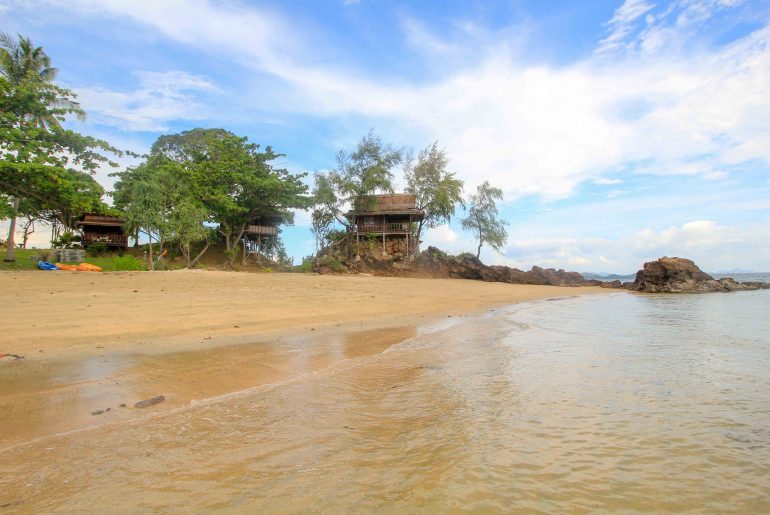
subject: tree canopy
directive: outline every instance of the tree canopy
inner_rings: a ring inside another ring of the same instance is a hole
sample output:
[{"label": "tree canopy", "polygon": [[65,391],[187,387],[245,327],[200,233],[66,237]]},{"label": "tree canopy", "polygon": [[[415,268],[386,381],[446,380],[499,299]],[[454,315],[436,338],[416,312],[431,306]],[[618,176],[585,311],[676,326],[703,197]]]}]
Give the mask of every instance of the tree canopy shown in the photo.
[{"label": "tree canopy", "polygon": [[503,200],[503,194],[501,189],[491,186],[487,180],[477,187],[477,192],[470,197],[468,215],[461,222],[463,228],[473,232],[478,242],[477,257],[479,257],[482,246],[486,244],[496,251],[500,251],[507,241],[506,221],[498,217],[498,211],[495,200]]},{"label": "tree canopy", "polygon": [[443,223],[449,223],[454,214],[458,203],[464,206],[463,197],[463,181],[455,178],[455,174],[447,171],[448,160],[445,151],[438,147],[438,141],[419,152],[416,163],[408,162],[405,168],[406,192],[415,194],[416,200],[416,207],[424,211],[424,218],[418,223],[416,234],[418,241],[424,227],[434,228]]},{"label": "tree canopy", "polygon": [[208,240],[208,232],[201,228],[206,221],[213,226],[223,238],[229,259],[232,263],[248,224],[253,221],[264,220],[276,225],[293,223],[293,209],[307,207],[311,199],[306,195],[308,188],[302,181],[304,174],[291,174],[285,169],[273,167],[271,163],[283,155],[275,153],[269,145],[262,151],[258,145],[223,129],[195,129],[173,135],[161,136],[154,144],[144,163],[117,175],[121,177],[114,190],[115,205],[125,210],[127,219],[133,228],[140,228],[152,238],[178,242],[183,254],[188,255],[196,241]]},{"label": "tree canopy", "polygon": [[94,193],[99,193],[100,186],[85,179],[84,173],[91,174],[103,165],[117,166],[105,154],[121,155],[119,151],[106,142],[63,128],[61,124],[69,116],[83,117],[84,113],[77,103],[74,93],[51,82],[57,73],[50,60],[41,47],[35,47],[30,40],[19,36],[17,40],[5,34],[0,34],[0,194],[12,198],[10,213],[12,220],[6,261],[13,261],[15,219],[21,200],[26,199],[38,205],[62,213],[63,223],[70,223],[72,218],[93,207]]}]

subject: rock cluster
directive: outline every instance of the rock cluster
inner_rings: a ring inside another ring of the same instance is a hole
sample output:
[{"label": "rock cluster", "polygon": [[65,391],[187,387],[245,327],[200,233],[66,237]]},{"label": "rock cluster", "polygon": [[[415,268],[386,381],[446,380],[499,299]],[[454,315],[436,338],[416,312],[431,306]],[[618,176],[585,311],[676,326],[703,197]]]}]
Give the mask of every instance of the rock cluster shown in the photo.
[{"label": "rock cluster", "polygon": [[434,247],[429,247],[409,263],[396,263],[386,267],[373,267],[375,275],[406,276],[472,279],[492,282],[500,282],[521,284],[568,286],[577,286],[585,284],[585,280],[579,273],[552,269],[544,269],[536,266],[527,272],[505,266],[491,266],[485,265],[477,258],[471,254],[462,254],[458,256],[451,256]]},{"label": "rock cluster", "polygon": [[758,282],[751,282],[739,283],[730,278],[716,279],[702,271],[693,261],[687,259],[675,257],[663,257],[657,260],[645,263],[642,270],[638,271],[634,282],[626,285],[629,290],[650,293],[697,293],[751,290],[770,288],[770,284]]}]

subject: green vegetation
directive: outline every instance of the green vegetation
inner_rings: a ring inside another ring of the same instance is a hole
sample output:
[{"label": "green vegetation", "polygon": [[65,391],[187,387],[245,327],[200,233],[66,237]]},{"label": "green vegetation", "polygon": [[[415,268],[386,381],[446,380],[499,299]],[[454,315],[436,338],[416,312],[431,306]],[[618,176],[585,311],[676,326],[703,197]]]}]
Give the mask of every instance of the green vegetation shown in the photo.
[{"label": "green vegetation", "polygon": [[[337,156],[337,169],[324,174],[317,174],[313,194],[315,206],[312,216],[314,223],[313,229],[317,242],[323,239],[330,231],[332,225],[335,221],[346,227],[350,226],[344,215],[344,211],[349,208],[354,213],[365,211],[369,205],[371,195],[384,192],[393,193],[393,169],[404,160],[404,149],[396,149],[391,145],[384,142],[371,131],[357,144],[356,149],[350,154],[341,149]],[[348,242],[348,255],[351,251],[350,241]]]},{"label": "green vegetation", "polygon": [[90,175],[103,164],[115,166],[104,154],[121,155],[106,142],[63,128],[61,124],[70,115],[83,119],[85,114],[76,102],[74,93],[52,83],[58,71],[42,48],[36,46],[27,38],[0,34],[0,198],[4,205],[2,211],[11,221],[5,261],[14,261],[16,220],[20,217],[44,220],[70,228],[77,216],[86,211],[98,211],[106,208],[100,201],[103,190]]},{"label": "green vegetation", "polygon": [[498,213],[495,201],[503,198],[502,190],[491,186],[487,180],[477,187],[477,193],[471,196],[468,216],[462,220],[462,227],[475,233],[478,244],[476,258],[479,258],[482,245],[487,244],[498,253],[506,243],[508,234],[504,226],[508,223],[497,217]]},{"label": "green vegetation", "polygon": [[[16,260],[13,262],[0,262],[0,271],[38,270],[37,263],[41,260],[52,262],[56,262],[53,251],[49,250],[29,249],[17,249],[16,254]],[[91,264],[101,267],[105,271],[140,271],[147,269],[142,259],[129,255],[117,256],[119,255],[104,255],[96,257],[89,257],[86,261]]]},{"label": "green vegetation", "polygon": [[[273,167],[270,163],[282,156],[267,146],[263,152],[258,145],[223,129],[195,129],[178,134],[163,136],[157,140],[143,163],[118,174],[114,197],[116,206],[123,210],[130,230],[142,232],[149,240],[167,244],[177,244],[189,267],[195,266],[217,235],[206,224],[210,224],[224,241],[228,262],[232,265],[239,252],[239,245],[251,220],[261,220],[274,225],[293,223],[293,208],[307,208],[311,200],[306,195],[308,188],[301,180],[305,174],[290,174],[287,170]],[[290,258],[278,256],[285,262]]]},{"label": "green vegetation", "polygon": [[448,159],[444,150],[438,149],[438,141],[420,152],[416,163],[412,163],[410,158],[405,168],[405,176],[407,183],[406,192],[415,194],[416,200],[416,207],[424,211],[424,218],[417,223],[416,237],[419,242],[423,227],[434,228],[443,223],[449,223],[458,203],[464,207],[462,196],[463,192],[463,181],[455,178],[455,174],[447,171]]}]

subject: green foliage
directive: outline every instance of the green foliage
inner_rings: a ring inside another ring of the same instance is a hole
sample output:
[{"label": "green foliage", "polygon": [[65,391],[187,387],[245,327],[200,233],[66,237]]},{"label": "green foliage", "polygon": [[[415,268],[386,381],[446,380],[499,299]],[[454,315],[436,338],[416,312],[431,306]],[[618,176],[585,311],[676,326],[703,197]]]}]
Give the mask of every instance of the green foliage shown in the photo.
[{"label": "green foliage", "polygon": [[[10,216],[24,215],[44,218],[51,217],[69,228],[76,217],[100,204],[101,188],[89,176],[102,164],[118,166],[106,157],[105,153],[122,154],[106,142],[63,128],[61,124],[68,116],[85,117],[73,93],[52,83],[56,73],[49,58],[41,47],[35,47],[29,39],[0,34],[0,194],[6,198],[10,196],[25,202],[25,212],[12,209]],[[8,257],[12,260],[12,248],[8,248]]]},{"label": "green foliage", "polygon": [[307,256],[303,258],[303,259],[301,264],[296,266],[292,267],[291,271],[298,273],[312,273],[313,269],[313,265],[315,260],[314,256]]},{"label": "green foliage", "polygon": [[492,186],[486,181],[477,187],[477,193],[471,196],[468,216],[462,220],[462,227],[474,233],[478,242],[478,247],[476,257],[480,256],[481,247],[486,244],[499,253],[507,240],[506,221],[498,218],[498,212],[495,201],[504,199],[502,190]]},{"label": "green foliage", "polygon": [[416,235],[419,240],[423,226],[434,228],[443,223],[449,223],[458,203],[465,207],[462,197],[464,182],[455,178],[455,174],[447,171],[448,160],[445,151],[438,148],[438,141],[419,153],[416,164],[409,159],[405,167],[406,191],[415,194],[416,200],[416,207],[423,210],[425,214],[423,219],[418,223]]},{"label": "green foliage", "polygon": [[[183,254],[190,252],[195,243],[204,244],[211,239],[210,232],[205,229],[204,222],[210,222],[224,239],[226,248],[225,253],[231,263],[238,254],[238,247],[247,225],[254,220],[273,225],[294,223],[292,209],[309,207],[310,199],[306,195],[308,188],[301,180],[304,174],[291,174],[285,169],[274,168],[270,163],[281,157],[268,146],[262,151],[258,145],[222,129],[196,129],[158,138],[145,162],[128,173],[121,174],[114,196],[116,205],[125,209],[132,224],[145,227],[145,231],[159,238],[178,241]],[[130,204],[145,196],[147,207],[137,206],[136,214],[144,213],[144,219],[134,221]],[[141,190],[148,187],[153,193]]]},{"label": "green foliage", "polygon": [[97,257],[107,253],[108,249],[108,245],[103,242],[96,242],[90,244],[86,249],[86,254],[90,257]]},{"label": "green foliage", "polygon": [[331,256],[323,256],[317,259],[317,264],[322,267],[325,266],[331,269],[336,272],[343,272],[345,269],[345,265],[335,258]]},{"label": "green foliage", "polygon": [[61,248],[65,249],[80,248],[81,236],[74,233],[70,231],[65,231],[55,240],[51,241],[52,248]]},{"label": "green foliage", "polygon": [[404,151],[385,143],[371,130],[357,145],[355,150],[350,154],[341,149],[337,155],[337,168],[329,173],[316,173],[313,199],[320,222],[331,222],[335,221],[347,226],[349,222],[345,218],[343,210],[349,207],[354,213],[364,211],[372,201],[371,196],[383,192],[393,192],[393,169],[403,161]]},{"label": "green foliage", "polygon": [[146,270],[144,262],[136,257],[128,255],[116,257],[112,260],[112,270],[117,271],[141,271]]}]

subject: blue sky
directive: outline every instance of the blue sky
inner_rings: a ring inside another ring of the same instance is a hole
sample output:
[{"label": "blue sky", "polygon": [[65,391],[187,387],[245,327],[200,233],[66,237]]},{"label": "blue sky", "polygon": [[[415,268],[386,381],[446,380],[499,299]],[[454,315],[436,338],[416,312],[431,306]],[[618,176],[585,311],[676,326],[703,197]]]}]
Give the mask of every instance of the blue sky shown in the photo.
[{"label": "blue sky", "polygon": [[[134,151],[145,152],[159,135],[200,127],[222,127],[286,154],[279,164],[298,172],[331,169],[337,149],[350,149],[371,128],[393,144],[419,150],[437,139],[469,193],[484,179],[505,190],[502,216],[509,221],[510,242],[502,254],[482,251],[482,260],[524,268],[537,264],[581,271],[633,272],[646,260],[669,254],[690,257],[708,271],[733,267],[770,271],[770,3],[760,0],[603,1],[411,2],[352,0],[274,2],[71,0],[66,2],[0,0],[0,31],[25,34],[44,47],[60,70],[59,83],[76,91],[89,117],[78,129]],[[456,252],[475,248],[471,236],[459,229],[458,218],[426,234],[426,243]],[[284,230],[287,249],[297,260],[313,250],[308,214],[298,213],[295,226]],[[109,190],[112,181],[102,172],[97,177]]]}]

